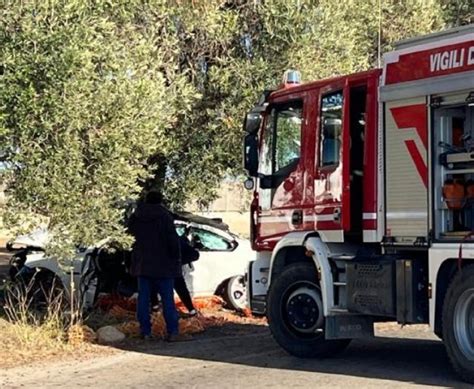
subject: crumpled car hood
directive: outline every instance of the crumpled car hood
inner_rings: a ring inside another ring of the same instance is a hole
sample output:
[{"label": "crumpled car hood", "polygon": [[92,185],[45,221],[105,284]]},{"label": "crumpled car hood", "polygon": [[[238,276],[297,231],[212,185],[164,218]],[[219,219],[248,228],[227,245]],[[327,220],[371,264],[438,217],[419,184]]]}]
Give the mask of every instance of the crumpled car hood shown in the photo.
[{"label": "crumpled car hood", "polygon": [[18,236],[9,242],[13,246],[26,246],[40,248],[44,249],[49,241],[49,231],[45,228],[39,228],[34,230],[30,233]]}]

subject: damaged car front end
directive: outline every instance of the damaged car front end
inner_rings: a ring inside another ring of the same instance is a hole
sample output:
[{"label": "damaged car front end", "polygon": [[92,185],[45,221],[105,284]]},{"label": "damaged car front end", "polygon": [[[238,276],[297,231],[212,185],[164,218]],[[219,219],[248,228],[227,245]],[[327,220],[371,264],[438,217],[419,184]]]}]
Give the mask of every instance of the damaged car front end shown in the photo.
[{"label": "damaged car front end", "polygon": [[62,263],[46,255],[45,248],[48,242],[48,233],[46,229],[38,229],[29,234],[19,236],[7,243],[6,248],[12,255],[9,262],[9,275],[12,286],[21,287],[26,294],[25,299],[36,308],[46,305],[55,296],[62,294],[62,301],[67,302],[73,301],[82,308],[88,308],[92,307],[97,297],[99,290],[98,286],[99,280],[97,260],[98,253],[107,241],[100,242],[92,248],[78,248],[75,256],[71,260],[67,260]]},{"label": "damaged car front end", "polygon": [[[46,304],[45,291],[56,289],[64,295],[66,301],[72,301],[86,311],[94,307],[100,293],[130,297],[137,292],[137,280],[130,275],[131,252],[114,247],[113,242],[105,240],[92,247],[78,248],[75,257],[61,264],[56,259],[46,256],[45,249],[48,240],[47,230],[38,230],[28,235],[20,236],[7,244],[7,248],[13,253],[10,262],[10,278],[16,285],[30,285],[29,289],[40,304]],[[228,227],[220,221],[185,213],[187,214],[175,214],[175,225],[178,235],[185,235],[200,253],[200,259],[192,266],[183,268],[183,274],[193,297],[218,294],[225,299],[229,308],[242,309],[246,307],[246,295],[243,275],[253,254],[248,240],[242,239],[231,233]]]}]

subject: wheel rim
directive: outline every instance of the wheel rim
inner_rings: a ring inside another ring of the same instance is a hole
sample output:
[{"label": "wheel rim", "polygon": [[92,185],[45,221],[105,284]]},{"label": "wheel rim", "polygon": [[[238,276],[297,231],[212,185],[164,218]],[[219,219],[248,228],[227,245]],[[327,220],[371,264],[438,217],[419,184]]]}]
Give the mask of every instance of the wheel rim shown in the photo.
[{"label": "wheel rim", "polygon": [[233,280],[231,284],[230,293],[233,300],[234,305],[237,307],[242,309],[246,307],[246,289],[244,281],[242,276],[234,279]]},{"label": "wheel rim", "polygon": [[454,332],[457,343],[460,350],[469,361],[474,361],[474,287],[463,292],[456,303],[454,314]]},{"label": "wheel rim", "polygon": [[284,294],[282,302],[283,318],[288,329],[296,336],[305,338],[318,336],[322,335],[323,317],[323,306],[319,287],[313,283],[308,281],[303,281],[291,285]]}]

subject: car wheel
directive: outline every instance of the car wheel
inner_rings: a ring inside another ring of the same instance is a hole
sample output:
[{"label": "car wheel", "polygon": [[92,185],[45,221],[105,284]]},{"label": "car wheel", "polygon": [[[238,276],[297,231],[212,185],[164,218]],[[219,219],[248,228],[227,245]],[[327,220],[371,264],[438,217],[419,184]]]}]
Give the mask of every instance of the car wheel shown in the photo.
[{"label": "car wheel", "polygon": [[68,303],[62,283],[52,272],[40,269],[27,276],[23,276],[19,273],[7,288],[6,292],[7,304],[13,308],[18,307],[40,313],[44,313],[50,310],[52,303],[61,310],[66,309]]},{"label": "car wheel", "polygon": [[326,340],[324,332],[325,322],[324,324],[323,301],[314,266],[304,263],[296,263],[287,267],[272,281],[267,300],[267,318],[272,335],[278,344],[290,354],[302,358],[325,357],[334,355],[345,349],[350,344],[350,339],[336,340]]},{"label": "car wheel", "polygon": [[223,295],[224,300],[229,308],[236,310],[244,310],[247,306],[247,302],[246,287],[245,283],[244,276],[240,275],[239,276],[235,276],[228,280],[228,282],[226,283]]},{"label": "car wheel", "polygon": [[443,340],[451,363],[456,372],[466,381],[470,383],[474,383],[474,266],[469,266],[464,268],[455,275],[451,282],[446,295],[443,307]]}]

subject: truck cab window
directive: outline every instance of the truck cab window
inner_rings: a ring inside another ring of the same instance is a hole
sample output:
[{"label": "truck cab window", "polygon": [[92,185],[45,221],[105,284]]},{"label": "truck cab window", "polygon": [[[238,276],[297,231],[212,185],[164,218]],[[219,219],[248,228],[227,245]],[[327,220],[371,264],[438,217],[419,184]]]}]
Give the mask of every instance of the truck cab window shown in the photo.
[{"label": "truck cab window", "polygon": [[339,165],[340,157],[340,152],[342,141],[342,111],[343,97],[342,91],[324,96],[321,102],[321,127],[320,140],[320,167],[331,166],[335,166]]},{"label": "truck cab window", "polygon": [[267,118],[266,124],[265,128],[263,132],[263,140],[259,172],[266,175],[270,175],[274,172],[272,170],[273,162],[272,164],[273,156],[273,139],[275,116],[276,110],[272,109]]},{"label": "truck cab window", "polygon": [[293,166],[295,167],[299,160],[301,151],[301,136],[302,114],[302,107],[300,103],[296,103],[286,107],[279,111],[278,111],[276,119],[276,137],[275,154],[274,171],[277,172],[287,167]]}]

